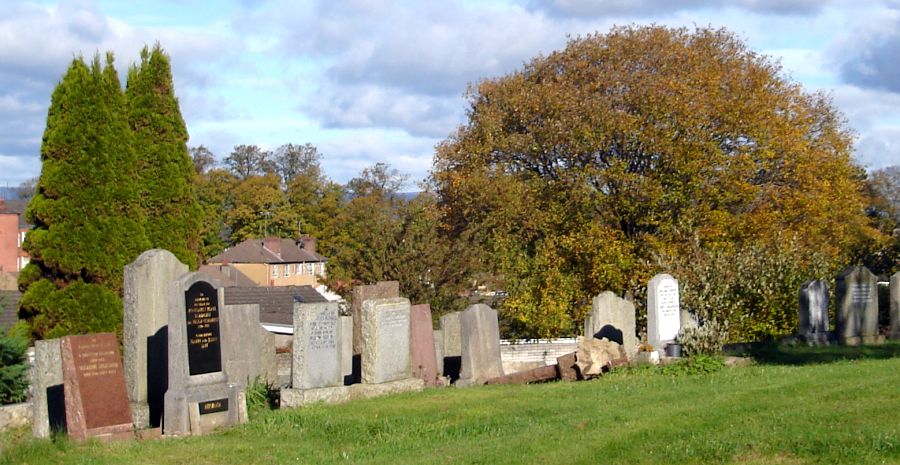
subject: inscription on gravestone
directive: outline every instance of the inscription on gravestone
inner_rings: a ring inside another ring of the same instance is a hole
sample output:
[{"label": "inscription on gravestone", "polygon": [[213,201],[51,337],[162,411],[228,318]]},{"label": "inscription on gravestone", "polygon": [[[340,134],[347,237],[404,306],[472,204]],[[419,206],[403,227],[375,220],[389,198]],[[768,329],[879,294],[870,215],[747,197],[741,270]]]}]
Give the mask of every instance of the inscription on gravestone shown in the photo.
[{"label": "inscription on gravestone", "polygon": [[316,318],[311,322],[310,329],[310,340],[309,345],[311,349],[316,350],[336,349],[336,343],[335,337],[338,320],[335,314],[327,312],[322,312],[317,314]]},{"label": "inscription on gravestone", "polygon": [[853,304],[867,304],[871,298],[872,288],[870,284],[866,283],[861,284],[859,283],[852,283],[850,292],[851,296],[851,300]]},{"label": "inscription on gravestone", "polygon": [[660,340],[665,340],[674,339],[677,335],[680,329],[679,312],[680,312],[679,291],[677,282],[672,279],[664,279],[659,284],[657,291],[657,307],[659,318],[659,336]]},{"label": "inscription on gravestone", "polygon": [[222,399],[200,402],[199,405],[199,414],[202,415],[214,413],[228,411],[228,398],[222,398]]},{"label": "inscription on gravestone", "polygon": [[185,291],[186,323],[186,332],[188,344],[188,358],[190,376],[218,372],[222,370],[217,291],[211,284],[203,281],[198,281]]}]

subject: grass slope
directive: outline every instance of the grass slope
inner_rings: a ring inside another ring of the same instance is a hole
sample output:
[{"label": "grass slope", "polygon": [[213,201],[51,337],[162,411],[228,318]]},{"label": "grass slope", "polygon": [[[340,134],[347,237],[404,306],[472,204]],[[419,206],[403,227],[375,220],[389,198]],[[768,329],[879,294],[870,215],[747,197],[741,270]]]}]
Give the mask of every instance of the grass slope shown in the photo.
[{"label": "grass slope", "polygon": [[663,374],[657,369],[631,369],[589,382],[433,390],[335,406],[320,405],[294,410],[257,412],[250,424],[203,437],[123,443],[75,445],[61,438],[55,442],[16,438],[13,432],[0,438],[13,443],[3,449],[1,464],[243,464],[368,463],[412,464],[425,463],[537,463],[541,464],[600,463],[654,464],[673,463],[807,464],[900,463],[900,344],[894,343],[872,352],[858,349],[799,349],[763,357],[759,365],[697,375]]}]

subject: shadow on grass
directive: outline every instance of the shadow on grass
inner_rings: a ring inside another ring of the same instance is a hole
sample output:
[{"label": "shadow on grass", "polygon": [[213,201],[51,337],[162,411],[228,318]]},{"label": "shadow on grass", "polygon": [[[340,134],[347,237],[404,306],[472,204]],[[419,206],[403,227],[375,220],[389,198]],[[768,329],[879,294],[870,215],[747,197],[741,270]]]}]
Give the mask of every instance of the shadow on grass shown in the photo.
[{"label": "shadow on grass", "polygon": [[884,359],[900,357],[900,340],[893,340],[881,345],[816,347],[783,345],[774,342],[739,344],[724,348],[727,355],[748,356],[753,358],[757,363],[775,365],[800,365],[830,363],[845,360]]}]

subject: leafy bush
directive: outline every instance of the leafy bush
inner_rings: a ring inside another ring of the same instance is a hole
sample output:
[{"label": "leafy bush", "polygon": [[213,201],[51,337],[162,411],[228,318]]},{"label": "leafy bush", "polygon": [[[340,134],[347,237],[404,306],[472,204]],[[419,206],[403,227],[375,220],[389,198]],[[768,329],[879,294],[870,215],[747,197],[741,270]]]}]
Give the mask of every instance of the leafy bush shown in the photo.
[{"label": "leafy bush", "polygon": [[684,325],[677,337],[678,342],[682,344],[684,352],[689,356],[707,355],[708,356],[716,355],[720,353],[723,345],[727,342],[728,336],[729,326],[727,321],[720,322],[714,319],[706,321],[703,325],[689,324]]},{"label": "leafy bush", "polygon": [[698,355],[683,359],[675,363],[662,366],[661,373],[669,375],[692,375],[712,373],[719,371],[725,367],[724,361],[720,358],[712,356],[702,355]]},{"label": "leafy bush", "polygon": [[253,416],[264,410],[269,410],[278,408],[279,392],[274,386],[257,375],[248,385],[246,391],[246,398],[249,415]]},{"label": "leafy bush", "polygon": [[7,335],[0,333],[0,404],[10,404],[25,401],[28,384],[27,375],[26,352],[28,345],[28,339],[14,335]]}]

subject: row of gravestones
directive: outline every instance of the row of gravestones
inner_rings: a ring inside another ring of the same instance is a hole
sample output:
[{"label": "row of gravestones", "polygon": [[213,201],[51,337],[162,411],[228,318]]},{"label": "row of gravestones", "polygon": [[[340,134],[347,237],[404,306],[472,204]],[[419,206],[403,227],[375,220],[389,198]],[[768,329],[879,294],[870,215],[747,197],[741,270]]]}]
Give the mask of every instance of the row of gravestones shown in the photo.
[{"label": "row of gravestones", "polygon": [[281,390],[281,406],[292,407],[314,402],[341,402],[353,399],[440,385],[452,380],[458,386],[481,384],[488,379],[503,375],[500,354],[499,329],[496,311],[484,305],[473,305],[464,311],[443,315],[440,330],[433,330],[430,305],[411,305],[408,299],[399,297],[398,282],[381,282],[375,285],[354,287],[351,315],[341,317],[338,303],[295,303],[291,387]]},{"label": "row of gravestones", "polygon": [[[842,344],[850,345],[880,343],[884,338],[878,331],[878,297],[876,276],[863,266],[850,266],[836,277],[836,338]],[[632,301],[617,297],[614,293],[606,291],[593,298],[591,313],[585,319],[584,337],[605,338],[622,344],[628,358],[633,360],[638,350],[635,309]],[[681,322],[689,319],[683,315],[680,306],[678,281],[668,274],[658,274],[649,281],[647,291],[648,343],[656,350],[663,349],[667,343],[674,342],[681,329]],[[829,344],[828,285],[824,280],[813,280],[804,284],[800,290],[799,303],[799,336],[811,345]],[[900,273],[896,273],[889,280],[890,312],[889,338],[900,338]]]},{"label": "row of gravestones", "polygon": [[245,391],[248,381],[258,376],[271,380],[275,377],[274,341],[259,323],[258,305],[225,306],[222,288],[201,273],[192,273],[168,251],[156,249],[145,252],[124,269],[124,365],[120,358],[118,339],[111,333],[72,336],[36,342],[33,376],[33,436],[47,438],[56,430],[64,430],[76,441],[90,437],[111,438],[130,435],[132,430],[160,426],[165,435],[202,434],[222,425],[245,422],[247,418]]},{"label": "row of gravestones", "polygon": [[[879,333],[879,300],[876,276],[863,266],[859,265],[847,268],[835,278],[836,327],[835,336],[841,344],[851,345],[881,343],[885,337]],[[800,290],[799,336],[810,345],[824,345],[829,343],[829,291],[827,282],[823,280],[813,280],[804,284]],[[900,338],[900,273],[896,273],[890,278],[889,285],[890,327],[888,334],[891,338]]]}]

